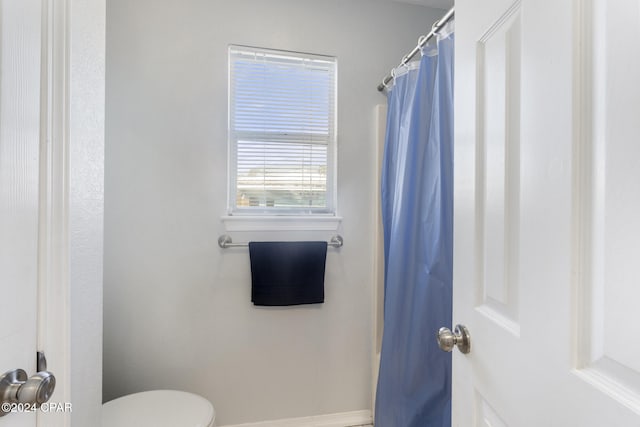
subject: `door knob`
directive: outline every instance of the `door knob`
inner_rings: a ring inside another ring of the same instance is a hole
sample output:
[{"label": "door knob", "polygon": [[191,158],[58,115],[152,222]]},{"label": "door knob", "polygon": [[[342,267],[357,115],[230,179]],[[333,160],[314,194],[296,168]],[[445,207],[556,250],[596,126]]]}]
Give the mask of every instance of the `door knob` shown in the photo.
[{"label": "door knob", "polygon": [[[51,372],[45,371],[38,372],[29,378],[23,369],[12,370],[0,376],[0,404],[9,403],[20,403],[30,405],[34,408],[48,401],[53,393],[55,387],[56,381],[54,376]],[[0,410],[0,418],[8,413]]]},{"label": "door knob", "polygon": [[460,351],[464,354],[468,354],[471,349],[471,343],[469,331],[464,325],[456,325],[454,332],[445,327],[440,328],[437,335],[438,346],[444,351],[451,352],[454,346],[457,346]]}]

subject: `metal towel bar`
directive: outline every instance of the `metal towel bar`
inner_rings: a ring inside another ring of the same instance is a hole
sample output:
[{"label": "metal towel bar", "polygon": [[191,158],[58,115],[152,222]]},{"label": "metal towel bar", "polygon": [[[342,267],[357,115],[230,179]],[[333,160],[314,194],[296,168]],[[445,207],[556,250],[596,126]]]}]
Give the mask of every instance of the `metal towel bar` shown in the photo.
[{"label": "metal towel bar", "polygon": [[[219,247],[223,249],[233,247],[244,247],[248,246],[248,243],[233,243],[232,238],[228,235],[221,235],[218,240]],[[334,235],[326,245],[337,248],[343,246],[343,238],[339,235]]]}]

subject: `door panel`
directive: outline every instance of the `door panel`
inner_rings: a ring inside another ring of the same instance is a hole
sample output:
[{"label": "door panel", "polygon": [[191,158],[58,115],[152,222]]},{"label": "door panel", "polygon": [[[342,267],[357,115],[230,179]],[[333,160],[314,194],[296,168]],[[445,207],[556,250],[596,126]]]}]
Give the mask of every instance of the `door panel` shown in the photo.
[{"label": "door panel", "polygon": [[491,406],[483,399],[481,395],[477,393],[476,396],[476,408],[477,412],[476,417],[476,426],[487,427],[506,427],[506,424]]},{"label": "door panel", "polygon": [[638,255],[640,251],[640,194],[637,187],[640,179],[638,136],[640,132],[640,89],[636,81],[640,71],[640,2],[633,0],[614,2],[595,0],[560,2],[548,0],[457,0],[456,5],[456,41],[454,279],[454,323],[466,324],[471,334],[471,354],[454,353],[453,400],[453,424],[457,426],[640,426],[640,344],[634,335],[640,320]]},{"label": "door panel", "polygon": [[583,213],[579,231],[583,241],[580,250],[581,274],[578,281],[578,312],[582,314],[576,333],[579,338],[577,353],[577,375],[629,408],[640,413],[640,340],[626,338],[626,327],[634,329],[640,322],[638,277],[637,260],[640,253],[640,224],[637,219],[640,206],[640,193],[637,186],[640,181],[640,171],[637,166],[640,150],[637,139],[640,134],[640,122],[637,118],[640,111],[640,89],[635,81],[640,73],[640,3],[636,1],[607,2],[594,0],[585,11],[585,18],[596,30],[598,37],[591,37],[585,33],[586,41],[582,65],[584,74],[591,78],[584,82],[585,122],[585,148],[582,153],[583,171],[579,185]]},{"label": "door panel", "polygon": [[518,276],[519,197],[519,145],[520,125],[519,121],[520,73],[520,4],[516,3],[482,36],[476,46],[477,70],[477,167],[476,207],[478,216],[477,241],[479,245],[477,269],[477,307],[484,315],[517,337],[520,329],[518,321]]},{"label": "door panel", "polygon": [[[40,41],[41,11],[39,2],[31,0],[0,0],[0,291],[2,295],[2,304],[0,312],[0,371],[4,372],[19,368],[27,370],[31,374],[35,372],[37,282],[39,193],[38,188],[40,123]],[[23,413],[6,415],[0,419],[0,426],[24,427],[35,426],[35,413]]]}]

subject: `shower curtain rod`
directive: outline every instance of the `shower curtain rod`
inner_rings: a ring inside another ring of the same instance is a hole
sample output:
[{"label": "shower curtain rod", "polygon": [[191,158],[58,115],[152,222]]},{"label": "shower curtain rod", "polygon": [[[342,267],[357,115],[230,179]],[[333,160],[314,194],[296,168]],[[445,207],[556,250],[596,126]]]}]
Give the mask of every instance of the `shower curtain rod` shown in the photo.
[{"label": "shower curtain rod", "polygon": [[[454,6],[440,19],[433,24],[432,29],[427,36],[420,37],[418,45],[408,54],[403,57],[399,66],[399,67],[404,65],[412,59],[421,49],[454,15]],[[382,92],[386,87],[387,83],[388,83],[394,78],[390,72],[382,81],[382,83],[377,86],[378,91]]]}]

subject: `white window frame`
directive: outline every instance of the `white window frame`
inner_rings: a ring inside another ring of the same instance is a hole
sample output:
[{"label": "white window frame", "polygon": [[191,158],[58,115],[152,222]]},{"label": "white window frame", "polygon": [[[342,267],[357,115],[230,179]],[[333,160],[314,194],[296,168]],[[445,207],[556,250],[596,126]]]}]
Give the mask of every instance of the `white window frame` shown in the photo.
[{"label": "white window frame", "polygon": [[[228,204],[227,212],[228,216],[223,218],[228,230],[247,230],[272,228],[274,227],[263,227],[263,220],[276,225],[276,229],[320,229],[325,230],[334,229],[338,226],[330,218],[340,219],[336,215],[337,209],[337,114],[337,58],[328,56],[236,45],[230,45],[228,53],[229,62],[228,95]],[[233,128],[234,113],[232,59],[232,51],[252,52],[260,54],[270,54],[305,59],[324,60],[333,62],[334,71],[333,88],[334,93],[332,127],[327,144],[327,167],[326,206],[322,208],[308,208],[294,207],[290,208],[240,207],[236,205],[237,189],[237,156],[236,147],[240,138],[255,136],[247,132],[236,132]],[[297,220],[307,224],[295,224],[281,221],[282,217]],[[309,219],[315,219],[314,224],[310,224]],[[273,218],[281,218],[277,221],[269,220]]]}]

